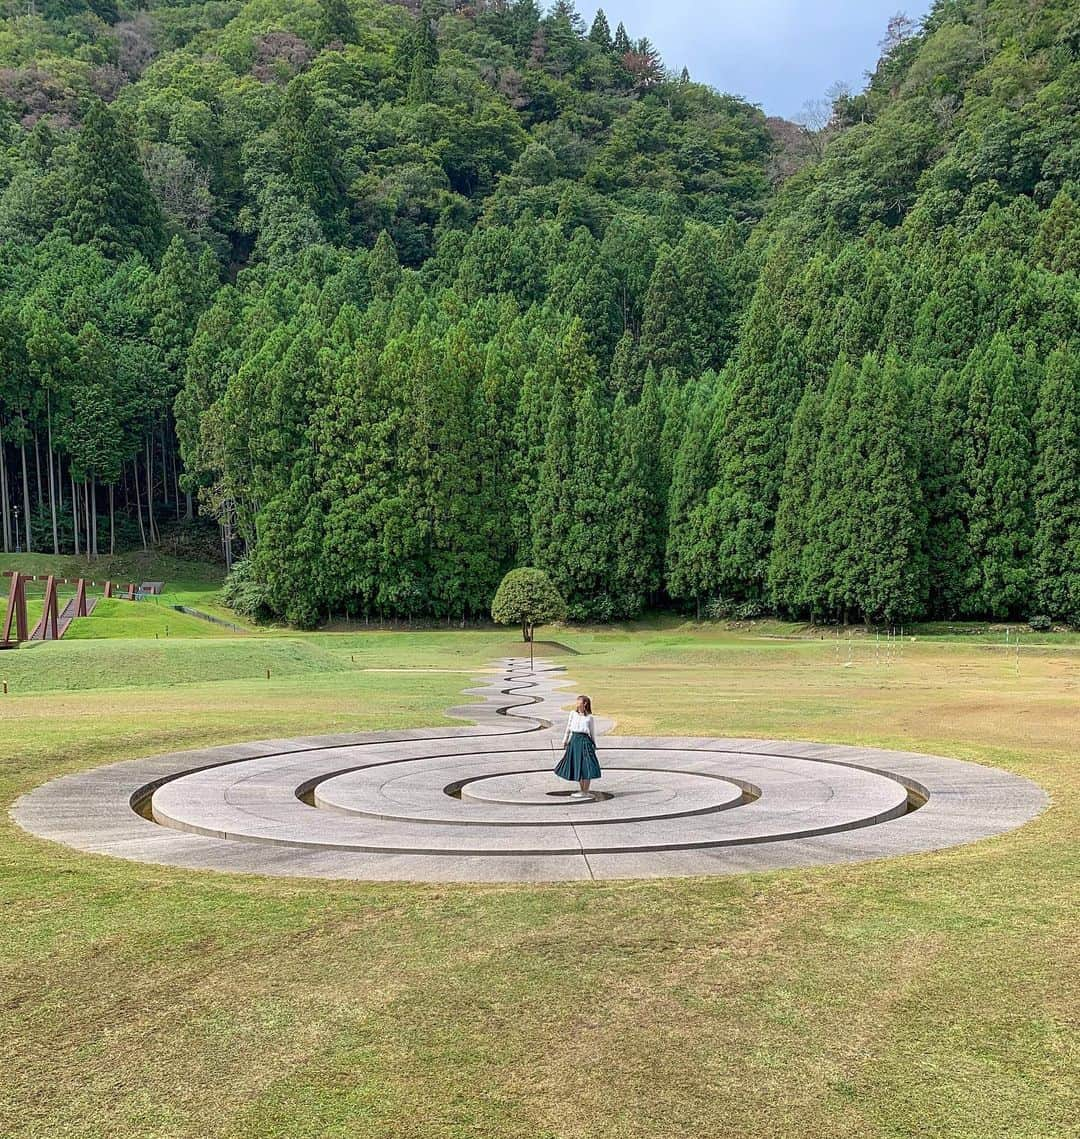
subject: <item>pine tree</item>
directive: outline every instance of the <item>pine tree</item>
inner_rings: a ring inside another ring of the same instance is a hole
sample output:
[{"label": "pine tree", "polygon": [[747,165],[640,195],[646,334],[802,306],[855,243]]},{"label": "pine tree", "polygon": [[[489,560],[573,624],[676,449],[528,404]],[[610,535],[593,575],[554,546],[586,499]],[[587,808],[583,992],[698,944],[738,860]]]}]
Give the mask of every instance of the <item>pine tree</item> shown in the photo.
[{"label": "pine tree", "polygon": [[588,338],[584,323],[580,317],[574,317],[570,322],[559,346],[558,359],[558,366],[570,392],[575,396],[584,390],[595,388],[597,380],[597,364],[589,349]]},{"label": "pine tree", "polygon": [[926,521],[918,479],[918,464],[906,377],[895,355],[889,354],[880,370],[871,357],[866,357],[860,379],[868,389],[866,397],[855,397],[858,413],[868,412],[866,420],[849,425],[849,433],[857,437],[857,452],[864,459],[859,486],[862,492],[851,505],[855,518],[854,532],[858,542],[852,597],[867,620],[893,623],[925,612],[927,586],[924,550]]},{"label": "pine tree", "polygon": [[384,230],[380,234],[368,259],[367,270],[372,292],[377,299],[388,300],[394,293],[401,279],[401,270],[396,249],[388,233]]},{"label": "pine tree", "polygon": [[664,248],[657,259],[646,298],[640,345],[641,357],[646,364],[660,371],[669,368],[675,369],[684,376],[692,373],[694,366],[687,301],[680,278],[675,250]]},{"label": "pine tree", "polygon": [[802,392],[802,378],[797,333],[789,329],[777,335],[777,321],[773,302],[758,294],[749,314],[743,352],[733,363],[731,403],[719,460],[719,480],[710,497],[711,527],[717,543],[717,581],[724,596],[759,601],[764,597],[773,527],[792,418]]},{"label": "pine tree", "polygon": [[1038,263],[1055,273],[1075,272],[1080,271],[1080,207],[1067,188],[1059,191],[1042,219],[1035,244],[1035,256]]},{"label": "pine tree", "polygon": [[809,538],[802,561],[805,597],[815,613],[848,619],[850,615],[849,558],[855,540],[856,522],[850,511],[850,495],[855,479],[844,463],[848,426],[859,373],[847,360],[840,358],[834,367],[823,396],[821,427],[811,485],[807,527]]},{"label": "pine tree", "polygon": [[681,296],[685,308],[684,331],[693,372],[699,375],[708,370],[721,370],[734,343],[738,313],[736,288],[727,262],[733,255],[731,244],[733,235],[698,223],[689,223],[674,253]]},{"label": "pine tree", "polygon": [[555,391],[535,507],[533,537],[534,565],[547,571],[566,600],[569,614],[575,620],[610,619],[617,609],[610,587],[612,549],[611,524],[613,509],[612,476],[608,417],[591,387],[572,395],[569,384],[560,379]]},{"label": "pine tree", "polygon": [[917,373],[923,386],[930,388],[928,398],[923,398],[919,422],[926,424],[921,453],[921,483],[928,511],[926,544],[930,612],[936,617],[955,618],[965,609],[965,585],[971,571],[971,556],[966,534],[964,479],[970,372],[948,368],[934,385],[932,369],[927,368]]},{"label": "pine tree", "polygon": [[1060,347],[1049,356],[1040,390],[1035,425],[1037,458],[1034,475],[1034,531],[1033,554],[1034,594],[1039,610],[1053,617],[1080,624],[1080,364],[1074,350]]},{"label": "pine tree", "polygon": [[410,102],[416,104],[430,102],[434,91],[434,76],[439,60],[436,32],[437,15],[432,5],[426,0],[416,18],[406,49],[409,72],[408,98]]},{"label": "pine tree", "polygon": [[163,237],[161,213],[140,166],[133,137],[105,104],[98,102],[90,108],[74,145],[69,176],[65,221],[74,242],[92,244],[107,257],[121,260],[136,251],[152,259],[158,251]]},{"label": "pine tree", "polygon": [[700,604],[714,586],[713,549],[706,530],[705,507],[715,475],[717,443],[724,429],[729,391],[724,381],[712,373],[706,373],[697,386],[674,460],[668,511],[668,530],[665,554],[665,573],[668,591],[674,600],[696,602],[700,616]]},{"label": "pine tree", "polygon": [[622,56],[628,53],[632,50],[632,45],[624,24],[620,22],[617,27],[613,42],[613,49],[617,55]]},{"label": "pine tree", "polygon": [[[1030,570],[1028,562],[1032,540],[1031,467],[1031,438],[1021,387],[1019,361],[1003,335],[997,334],[983,356],[972,385],[971,443],[966,474],[970,497],[969,534],[974,563],[973,595],[981,612],[994,616],[1021,616],[1030,599]],[[990,407],[986,412],[983,390],[990,392]]]},{"label": "pine tree", "polygon": [[637,617],[660,588],[664,534],[665,499],[658,469],[662,420],[659,395],[655,379],[646,381],[639,404],[630,406],[622,394],[617,397],[612,418],[612,431],[614,450],[614,493],[612,505],[611,536],[613,561],[610,588],[617,617]]},{"label": "pine tree", "polygon": [[622,393],[629,399],[635,399],[640,391],[641,381],[637,367],[637,343],[628,329],[619,340],[613,357],[609,374],[610,388],[614,395]]},{"label": "pine tree", "polygon": [[[174,237],[163,255],[159,272],[150,289],[150,304],[151,308],[150,339],[160,355],[160,362],[172,379],[173,385],[178,383],[199,315],[209,303],[218,284],[216,265],[209,251],[197,263],[179,237]],[[175,392],[175,386],[169,394],[170,401]]]},{"label": "pine tree", "polygon": [[547,571],[562,595],[569,602],[569,592],[573,582],[567,568],[567,538],[573,521],[565,491],[574,463],[574,395],[561,375],[555,384],[542,434],[542,458],[535,490],[531,497],[531,518],[532,556],[528,561],[538,568]]},{"label": "pine tree", "polygon": [[567,595],[570,615],[579,619],[609,620],[616,614],[618,603],[612,589],[611,564],[615,549],[612,539],[612,520],[616,510],[613,489],[613,459],[610,434],[610,417],[593,386],[578,392],[574,406],[575,427],[571,473],[564,488],[571,525],[565,538],[566,570],[573,585]]},{"label": "pine tree", "polygon": [[803,394],[792,423],[776,517],[768,574],[769,595],[774,605],[793,615],[801,613],[808,605],[806,556],[810,537],[812,484],[820,440],[823,394],[811,386]]},{"label": "pine tree", "polygon": [[609,23],[603,9],[598,9],[588,37],[590,41],[606,52],[611,52],[613,48],[613,42]]}]

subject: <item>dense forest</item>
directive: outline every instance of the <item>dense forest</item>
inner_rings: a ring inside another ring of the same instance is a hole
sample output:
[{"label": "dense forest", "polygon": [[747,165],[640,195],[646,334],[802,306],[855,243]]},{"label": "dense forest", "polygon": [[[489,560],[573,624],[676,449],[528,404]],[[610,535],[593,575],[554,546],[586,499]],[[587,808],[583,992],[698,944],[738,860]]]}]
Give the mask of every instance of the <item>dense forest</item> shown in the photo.
[{"label": "dense forest", "polygon": [[939,0],[921,26],[894,19],[865,91],[838,96],[827,122],[801,132],[665,67],[648,40],[599,16],[587,27],[567,0],[545,12],[532,0],[217,0],[188,4],[149,0],[14,0],[0,35],[0,477],[4,547],[89,552],[156,539],[167,517],[216,520],[241,604],[308,626],[334,614],[464,619],[485,614],[504,571],[526,563],[549,571],[577,620],[617,620],[659,605],[710,615],[772,613],[821,620],[1047,616],[1080,622],[1080,15],[1073,0]]}]

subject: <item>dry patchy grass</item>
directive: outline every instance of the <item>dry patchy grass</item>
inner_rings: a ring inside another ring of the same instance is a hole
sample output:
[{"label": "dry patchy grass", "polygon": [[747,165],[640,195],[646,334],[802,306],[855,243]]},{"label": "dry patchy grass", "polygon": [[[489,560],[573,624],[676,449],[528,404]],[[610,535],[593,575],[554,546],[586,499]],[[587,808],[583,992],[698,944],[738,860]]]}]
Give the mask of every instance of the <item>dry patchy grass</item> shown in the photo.
[{"label": "dry patchy grass", "polygon": [[[1045,816],[1012,834],[943,853],[852,866],[709,880],[475,888],[265,880],[163,869],[83,856],[1,825],[0,1135],[74,1139],[315,1139],[329,1136],[524,1139],[772,1139],[793,1136],[1049,1139],[1070,1134],[1076,1107],[1068,1099],[1076,1009],[1076,745],[1080,737],[1080,653],[1024,651],[1017,676],[1014,658],[988,647],[914,644],[884,661],[868,641],[838,660],[835,645],[672,630],[560,635],[583,655],[566,659],[572,676],[627,733],[772,735],[907,747],[1000,764],[1044,783],[1055,801]],[[33,690],[0,704],[3,801],[57,773],[164,748],[301,732],[439,722],[472,671],[511,647],[498,633],[293,638],[305,667],[266,682],[247,640],[161,648],[168,684],[132,675],[138,645],[116,641],[112,687],[71,684],[60,645]]]}]

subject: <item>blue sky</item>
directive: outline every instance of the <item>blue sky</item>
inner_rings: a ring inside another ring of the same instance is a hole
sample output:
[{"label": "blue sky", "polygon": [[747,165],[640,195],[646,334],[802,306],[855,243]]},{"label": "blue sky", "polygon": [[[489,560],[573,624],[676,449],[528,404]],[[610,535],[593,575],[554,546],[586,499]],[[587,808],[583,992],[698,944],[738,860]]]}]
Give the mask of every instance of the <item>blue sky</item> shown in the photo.
[{"label": "blue sky", "polygon": [[[606,0],[602,4],[613,30],[621,19],[632,38],[649,37],[671,68],[689,67],[694,78],[762,105],[767,113],[794,117],[808,100],[819,99],[833,82],[844,81],[855,90],[863,88],[863,74],[874,66],[888,19],[900,9],[917,20],[929,10],[931,0],[710,0]],[[579,0],[579,10],[590,25],[597,4]]]}]

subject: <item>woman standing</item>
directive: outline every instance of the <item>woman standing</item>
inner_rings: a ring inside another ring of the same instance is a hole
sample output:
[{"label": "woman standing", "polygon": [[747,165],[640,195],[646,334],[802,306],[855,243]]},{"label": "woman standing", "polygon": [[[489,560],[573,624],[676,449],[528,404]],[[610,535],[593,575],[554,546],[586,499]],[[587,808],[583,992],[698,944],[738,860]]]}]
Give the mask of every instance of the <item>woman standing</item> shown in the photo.
[{"label": "woman standing", "polygon": [[565,780],[579,783],[580,790],[572,793],[572,798],[582,798],[588,796],[591,781],[601,777],[601,770],[597,757],[595,742],[595,731],[590,697],[583,695],[578,697],[575,710],[570,714],[562,742],[565,748],[563,757],[555,770],[556,775]]}]

